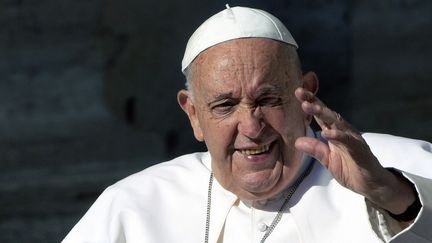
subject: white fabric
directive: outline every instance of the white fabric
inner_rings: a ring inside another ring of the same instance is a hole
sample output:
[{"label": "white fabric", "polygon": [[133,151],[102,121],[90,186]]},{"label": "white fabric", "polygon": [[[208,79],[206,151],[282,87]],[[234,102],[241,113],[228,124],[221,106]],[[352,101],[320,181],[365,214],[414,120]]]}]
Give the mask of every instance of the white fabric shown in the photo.
[{"label": "white fabric", "polygon": [[[210,172],[210,157],[208,153],[196,153],[183,156],[168,162],[156,165],[124,179],[105,190],[84,216],[64,240],[63,243],[141,243],[146,242],[169,243],[175,242],[196,243],[204,241],[208,183]],[[302,183],[290,201],[290,207],[266,242],[339,243],[377,243],[382,241],[373,229],[378,228],[370,217],[364,198],[340,186],[316,160],[310,175]],[[399,168],[411,172],[403,174],[415,183],[423,207],[413,224],[392,238],[391,243],[401,243],[414,242],[419,243],[432,242],[432,232],[430,228],[432,221],[432,181],[414,174],[430,177],[432,164],[432,145],[425,142],[392,136],[375,134],[363,134],[374,153],[385,166]],[[235,195],[221,187],[215,179],[213,186],[209,243],[222,242],[226,243],[237,242],[258,242],[263,233],[259,231],[258,223],[271,221],[274,214],[249,207],[238,199]],[[226,221],[230,224],[223,228]]]},{"label": "white fabric", "polygon": [[214,15],[204,22],[192,35],[188,41],[182,63],[182,73],[189,65],[201,52],[210,47],[222,42],[234,39],[253,37],[259,37],[268,38],[284,42],[292,45],[298,48],[297,44],[288,30],[276,17],[262,10],[244,7],[237,7],[228,8]]}]

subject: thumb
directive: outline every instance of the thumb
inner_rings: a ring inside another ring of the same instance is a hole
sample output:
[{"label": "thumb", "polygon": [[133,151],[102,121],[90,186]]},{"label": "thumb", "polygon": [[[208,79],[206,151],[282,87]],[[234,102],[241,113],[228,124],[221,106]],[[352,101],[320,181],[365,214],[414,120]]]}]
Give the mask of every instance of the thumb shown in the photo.
[{"label": "thumb", "polygon": [[295,143],[296,150],[297,149],[301,151],[310,155],[321,162],[327,169],[328,166],[328,156],[330,152],[328,145],[321,141],[315,138],[307,137],[298,137]]}]

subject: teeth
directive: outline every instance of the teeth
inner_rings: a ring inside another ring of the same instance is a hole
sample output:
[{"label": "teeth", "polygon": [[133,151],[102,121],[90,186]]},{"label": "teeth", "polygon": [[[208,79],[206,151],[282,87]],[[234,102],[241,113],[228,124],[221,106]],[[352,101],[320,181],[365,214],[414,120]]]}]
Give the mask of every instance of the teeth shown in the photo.
[{"label": "teeth", "polygon": [[241,150],[240,149],[241,153],[249,155],[254,155],[266,152],[269,150],[270,145],[269,144],[258,148],[259,149],[247,149]]}]

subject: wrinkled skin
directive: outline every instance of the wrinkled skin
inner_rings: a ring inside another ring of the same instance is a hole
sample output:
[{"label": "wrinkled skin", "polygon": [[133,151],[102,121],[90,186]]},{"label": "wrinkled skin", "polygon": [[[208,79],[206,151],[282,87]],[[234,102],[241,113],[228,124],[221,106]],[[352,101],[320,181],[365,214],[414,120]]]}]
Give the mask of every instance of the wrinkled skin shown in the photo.
[{"label": "wrinkled skin", "polygon": [[[297,57],[293,47],[277,41],[261,38],[245,38],[223,42],[204,51],[192,63],[192,91],[182,90],[178,93],[179,104],[189,117],[196,139],[205,142],[211,155],[213,175],[223,187],[243,199],[254,200],[271,198],[282,191],[291,182],[298,171],[303,154],[307,153],[318,159],[333,175],[340,184],[364,196],[377,205],[396,214],[403,212],[415,199],[414,191],[406,180],[395,176],[382,167],[374,156],[365,142],[356,130],[315,96],[318,88],[318,79],[312,71],[303,75],[295,61]],[[305,130],[313,117],[323,130],[322,135],[330,141],[327,145],[317,139],[305,137]]]}]

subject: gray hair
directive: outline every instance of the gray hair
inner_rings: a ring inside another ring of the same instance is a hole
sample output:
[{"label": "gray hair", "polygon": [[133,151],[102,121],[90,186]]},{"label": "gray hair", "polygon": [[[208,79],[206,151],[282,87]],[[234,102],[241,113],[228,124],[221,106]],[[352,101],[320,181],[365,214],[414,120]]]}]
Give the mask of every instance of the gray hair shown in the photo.
[{"label": "gray hair", "polygon": [[192,63],[188,65],[183,72],[184,75],[186,80],[185,84],[185,88],[188,92],[189,93],[189,97],[193,100],[192,82]]}]

